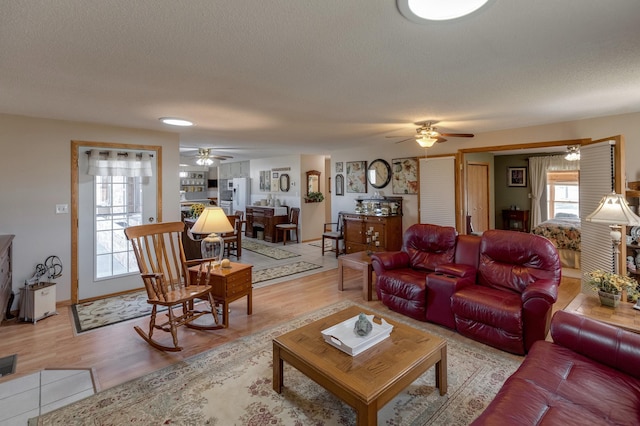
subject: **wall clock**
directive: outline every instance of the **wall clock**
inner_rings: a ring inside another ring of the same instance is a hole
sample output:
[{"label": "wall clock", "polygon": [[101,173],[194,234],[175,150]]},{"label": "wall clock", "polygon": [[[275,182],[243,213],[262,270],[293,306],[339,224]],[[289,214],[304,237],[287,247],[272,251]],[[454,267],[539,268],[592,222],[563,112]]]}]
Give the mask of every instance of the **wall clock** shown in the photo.
[{"label": "wall clock", "polygon": [[388,162],[382,159],[377,159],[371,162],[367,170],[367,179],[370,185],[378,189],[382,188],[389,184],[391,177],[391,168]]}]

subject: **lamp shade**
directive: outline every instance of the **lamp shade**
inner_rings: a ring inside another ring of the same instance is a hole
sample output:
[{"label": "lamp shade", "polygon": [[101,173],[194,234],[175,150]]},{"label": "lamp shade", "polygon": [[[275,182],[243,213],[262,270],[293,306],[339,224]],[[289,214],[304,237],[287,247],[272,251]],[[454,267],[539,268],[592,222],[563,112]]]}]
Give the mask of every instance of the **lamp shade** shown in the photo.
[{"label": "lamp shade", "polygon": [[421,147],[425,148],[429,148],[433,146],[437,141],[437,139],[424,136],[421,137],[416,139],[416,141]]},{"label": "lamp shade", "polygon": [[233,232],[233,227],[229,221],[223,209],[219,207],[206,207],[200,215],[191,229],[192,233],[200,234],[221,233]]},{"label": "lamp shade", "polygon": [[612,225],[628,225],[635,226],[640,225],[640,218],[632,212],[626,200],[622,195],[614,193],[605,195],[601,200],[600,203],[594,212],[587,216],[585,220],[590,222],[607,224]]}]

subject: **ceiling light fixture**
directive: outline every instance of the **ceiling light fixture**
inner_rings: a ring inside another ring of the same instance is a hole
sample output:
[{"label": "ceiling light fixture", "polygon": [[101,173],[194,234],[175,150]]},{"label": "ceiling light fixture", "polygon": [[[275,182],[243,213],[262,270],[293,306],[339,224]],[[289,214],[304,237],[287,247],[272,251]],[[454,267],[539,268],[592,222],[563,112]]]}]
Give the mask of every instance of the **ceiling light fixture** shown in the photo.
[{"label": "ceiling light fixture", "polygon": [[180,126],[185,127],[192,126],[194,123],[190,121],[178,118],[172,117],[163,117],[159,118],[159,120],[166,124],[176,126]]},{"label": "ceiling light fixture", "polygon": [[479,9],[486,4],[489,0],[460,0],[456,1],[446,0],[397,0],[397,6],[403,16],[413,22],[420,23],[427,21],[442,21],[456,19],[470,14]]},{"label": "ceiling light fixture", "polygon": [[416,142],[422,147],[425,148],[429,148],[433,146],[437,141],[437,139],[435,138],[431,138],[426,136],[423,136],[416,138]]},{"label": "ceiling light fixture", "polygon": [[567,149],[568,153],[567,154],[564,158],[568,161],[579,161],[580,159],[580,146],[578,145],[574,145],[572,146],[568,146]]}]

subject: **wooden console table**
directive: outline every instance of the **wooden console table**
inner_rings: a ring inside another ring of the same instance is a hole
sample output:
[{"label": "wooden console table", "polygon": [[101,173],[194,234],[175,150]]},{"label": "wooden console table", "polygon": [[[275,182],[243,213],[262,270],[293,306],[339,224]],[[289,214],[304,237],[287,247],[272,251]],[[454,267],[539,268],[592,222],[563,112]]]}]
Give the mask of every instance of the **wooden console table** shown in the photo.
[{"label": "wooden console table", "polygon": [[[214,301],[222,303],[224,328],[228,327],[229,321],[229,303],[246,296],[247,298],[247,315],[252,315],[252,265],[232,262],[230,262],[231,267],[227,268],[215,267],[210,270],[211,277],[210,284],[213,287],[212,292]],[[195,279],[199,266],[194,266],[189,269],[192,279]]]},{"label": "wooden console table", "polygon": [[637,333],[640,333],[640,310],[633,309],[633,303],[627,302],[621,302],[619,306],[615,308],[602,306],[597,296],[580,293],[574,299],[564,310],[568,312],[587,317]]},{"label": "wooden console table", "polygon": [[[288,222],[287,207],[277,208],[262,206],[246,206],[246,219],[245,236],[251,238],[256,238],[258,228],[262,228],[264,232],[264,240],[271,243],[281,242],[282,238],[279,239],[275,226],[279,224]],[[279,210],[284,212],[284,214],[276,214]]]},{"label": "wooden console table", "polygon": [[508,210],[502,210],[503,229],[508,230],[520,231],[529,233],[529,210]]}]

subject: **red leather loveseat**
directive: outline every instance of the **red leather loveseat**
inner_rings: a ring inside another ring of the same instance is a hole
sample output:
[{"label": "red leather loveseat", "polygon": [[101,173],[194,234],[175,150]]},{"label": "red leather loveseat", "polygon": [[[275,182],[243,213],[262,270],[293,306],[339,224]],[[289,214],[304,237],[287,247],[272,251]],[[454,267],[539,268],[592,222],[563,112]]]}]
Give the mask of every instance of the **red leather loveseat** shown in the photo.
[{"label": "red leather loveseat", "polygon": [[483,233],[482,237],[457,234],[454,228],[427,224],[416,224],[408,228],[403,237],[402,251],[372,254],[372,265],[376,273],[376,289],[379,300],[391,309],[419,320],[432,322],[454,329],[468,337],[513,353],[525,354],[536,340],[544,339],[548,331],[552,305],[556,301],[561,272],[559,257],[553,244],[543,237],[514,231],[490,230]]},{"label": "red leather loveseat", "polygon": [[551,324],[551,335],[553,342],[539,341],[534,344],[519,368],[505,383],[494,399],[481,415],[473,422],[473,426],[494,425],[640,425],[640,335],[633,333],[593,320],[558,310],[553,317]]}]

